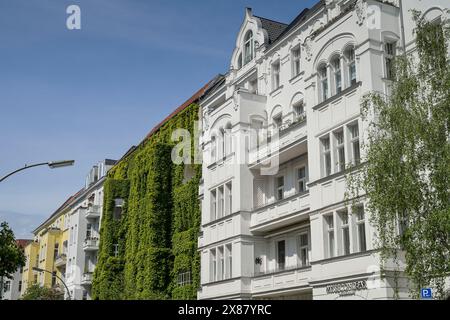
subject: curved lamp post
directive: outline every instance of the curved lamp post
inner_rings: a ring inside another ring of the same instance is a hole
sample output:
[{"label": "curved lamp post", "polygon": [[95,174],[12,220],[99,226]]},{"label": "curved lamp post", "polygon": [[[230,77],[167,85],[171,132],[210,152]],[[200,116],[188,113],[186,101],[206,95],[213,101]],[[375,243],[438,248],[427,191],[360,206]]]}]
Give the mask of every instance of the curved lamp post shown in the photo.
[{"label": "curved lamp post", "polygon": [[0,181],[1,182],[8,178],[10,176],[18,172],[34,167],[47,165],[49,168],[54,169],[63,167],[72,166],[75,162],[75,160],[63,160],[61,161],[53,161],[40,163],[29,165],[25,165],[25,166],[10,173],[1,178]]},{"label": "curved lamp post", "polygon": [[49,273],[53,275],[61,281],[67,291],[69,301],[70,299],[71,301],[71,297],[70,292],[66,284],[63,279],[58,276],[57,275],[56,273],[40,268],[36,267],[33,267],[32,270],[39,272],[45,272]]}]

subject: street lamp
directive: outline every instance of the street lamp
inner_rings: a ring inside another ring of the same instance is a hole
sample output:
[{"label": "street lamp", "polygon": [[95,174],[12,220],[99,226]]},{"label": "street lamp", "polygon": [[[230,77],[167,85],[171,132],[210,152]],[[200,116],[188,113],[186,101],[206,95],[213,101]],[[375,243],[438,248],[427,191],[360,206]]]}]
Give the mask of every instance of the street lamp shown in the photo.
[{"label": "street lamp", "polygon": [[49,273],[53,275],[60,280],[65,287],[67,291],[69,301],[70,299],[71,301],[71,297],[70,292],[66,284],[63,279],[56,275],[58,274],[55,273],[41,268],[35,267],[33,267],[32,270],[39,272],[45,272]]},{"label": "street lamp", "polygon": [[34,167],[48,165],[49,168],[53,169],[65,167],[74,165],[75,161],[76,160],[64,160],[60,161],[53,161],[40,163],[29,165],[25,165],[25,166],[10,173],[1,178],[0,181],[1,182],[10,176],[14,174],[23,170],[28,169]]}]

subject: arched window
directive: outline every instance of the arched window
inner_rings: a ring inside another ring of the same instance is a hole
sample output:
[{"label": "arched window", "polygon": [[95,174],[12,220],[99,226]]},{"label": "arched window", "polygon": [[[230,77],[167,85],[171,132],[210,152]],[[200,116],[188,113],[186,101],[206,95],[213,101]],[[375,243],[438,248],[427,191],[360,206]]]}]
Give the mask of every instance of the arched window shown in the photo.
[{"label": "arched window", "polygon": [[222,127],[220,130],[220,151],[221,155],[219,155],[223,158],[225,158],[226,154],[226,134],[224,129]]},{"label": "arched window", "polygon": [[328,99],[328,82],[327,67],[325,63],[323,63],[319,66],[318,71],[319,80],[320,88],[319,87],[320,94],[320,102],[324,101]]},{"label": "arched window", "polygon": [[348,85],[351,86],[355,84],[356,84],[356,72],[355,53],[354,46],[351,46],[346,49],[345,54],[347,64],[348,80]]},{"label": "arched window", "polygon": [[342,90],[342,74],[341,69],[340,58],[339,56],[335,56],[331,61],[331,63],[333,71],[334,90],[334,94],[339,94]]},{"label": "arched window", "polygon": [[254,48],[253,33],[252,31],[248,31],[244,39],[244,65],[250,62],[254,57]]},{"label": "arched window", "polygon": [[239,53],[238,62],[238,69],[241,69],[242,67],[242,53]]},{"label": "arched window", "polygon": [[225,145],[226,155],[231,154],[233,151],[233,139],[231,130],[232,130],[231,124],[232,123],[228,122],[225,127],[225,134],[226,140]]}]

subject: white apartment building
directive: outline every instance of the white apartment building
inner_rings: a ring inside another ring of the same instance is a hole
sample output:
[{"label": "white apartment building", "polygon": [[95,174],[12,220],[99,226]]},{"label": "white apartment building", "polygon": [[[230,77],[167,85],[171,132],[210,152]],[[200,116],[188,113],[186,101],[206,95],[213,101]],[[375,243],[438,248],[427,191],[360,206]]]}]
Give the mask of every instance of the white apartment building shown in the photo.
[{"label": "white apartment building", "polygon": [[[314,7],[301,13],[289,25],[256,16],[248,8],[236,40],[236,46],[231,57],[231,68],[222,81],[201,101],[202,131],[200,142],[203,151],[203,180],[200,190],[202,216],[199,249],[201,256],[201,287],[198,293],[198,299],[390,299],[394,297],[394,280],[386,265],[386,277],[381,277],[379,256],[373,246],[374,232],[364,208],[364,200],[354,209],[344,201],[346,165],[359,165],[362,153],[361,147],[366,129],[360,115],[360,102],[364,94],[375,90],[389,94],[391,58],[398,53],[414,50],[412,8],[419,10],[429,19],[448,19],[449,0],[406,1],[346,0],[318,1]],[[399,296],[408,299],[408,284],[404,277],[399,278]]]},{"label": "white apartment building", "polygon": [[75,300],[89,300],[91,297],[91,288],[94,270],[97,262],[97,258],[99,247],[99,235],[102,209],[103,207],[103,186],[108,170],[115,164],[114,160],[107,159],[93,167],[87,177],[84,190],[78,194],[75,200],[71,205],[68,214],[68,223],[69,233],[67,243],[64,252],[67,252],[65,281],[71,294],[71,298]]}]

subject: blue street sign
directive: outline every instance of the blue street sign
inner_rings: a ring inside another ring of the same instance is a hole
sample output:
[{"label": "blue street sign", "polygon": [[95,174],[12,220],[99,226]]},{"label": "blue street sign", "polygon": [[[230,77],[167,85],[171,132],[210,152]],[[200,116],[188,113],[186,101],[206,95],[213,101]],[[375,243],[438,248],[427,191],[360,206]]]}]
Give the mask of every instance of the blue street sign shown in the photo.
[{"label": "blue street sign", "polygon": [[426,289],[421,289],[421,298],[424,299],[432,299],[432,289],[430,288],[424,288]]}]

